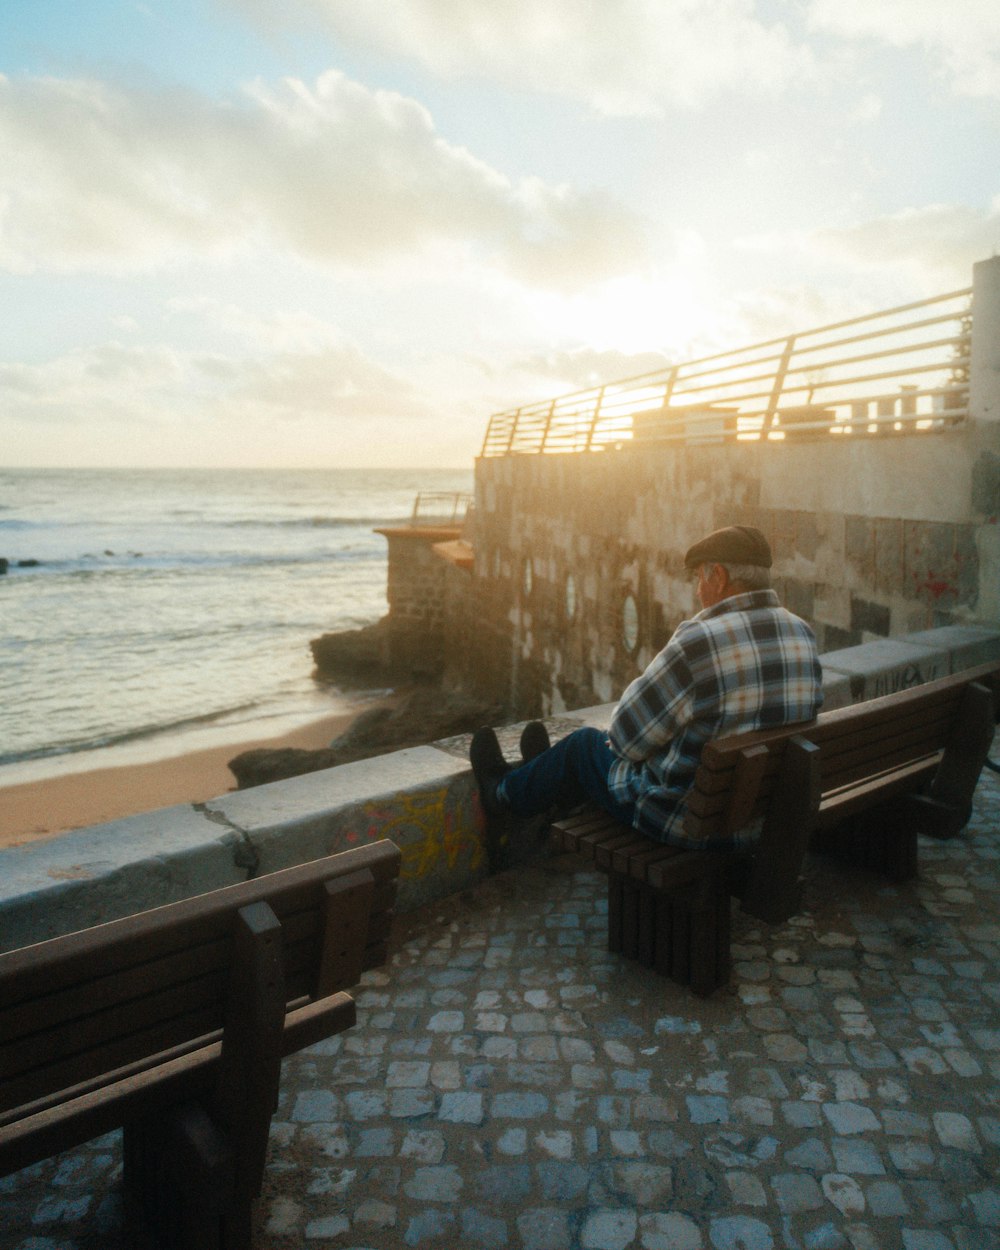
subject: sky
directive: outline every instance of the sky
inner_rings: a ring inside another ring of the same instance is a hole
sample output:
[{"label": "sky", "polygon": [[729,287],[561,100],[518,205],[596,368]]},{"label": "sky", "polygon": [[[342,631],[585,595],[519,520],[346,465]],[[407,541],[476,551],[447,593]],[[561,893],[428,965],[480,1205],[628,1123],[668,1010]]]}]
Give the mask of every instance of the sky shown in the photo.
[{"label": "sky", "polygon": [[9,466],[472,466],[491,412],[971,285],[971,264],[1000,252],[1000,5],[994,0],[141,0],[3,0],[0,4],[0,463]]}]

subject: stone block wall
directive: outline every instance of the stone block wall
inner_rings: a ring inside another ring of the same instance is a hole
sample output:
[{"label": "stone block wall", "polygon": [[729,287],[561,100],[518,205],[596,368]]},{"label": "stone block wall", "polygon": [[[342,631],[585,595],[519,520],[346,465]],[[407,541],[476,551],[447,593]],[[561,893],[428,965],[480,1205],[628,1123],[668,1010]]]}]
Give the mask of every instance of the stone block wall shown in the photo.
[{"label": "stone block wall", "polygon": [[376,531],[386,537],[388,545],[387,595],[389,606],[388,630],[389,664],[393,670],[424,678],[440,676],[443,667],[445,627],[448,598],[446,583],[447,565],[433,552],[434,544],[458,539],[461,527],[442,526],[400,527],[380,528]]},{"label": "stone block wall", "polygon": [[[679,446],[667,444],[600,454],[490,458],[477,464],[475,612],[481,645],[451,657],[469,684],[507,680],[513,707],[526,716],[614,698],[664,644],[679,621],[696,610],[692,583],[683,566],[683,551],[706,532],[727,524],[754,524],[766,534],[774,552],[773,584],[786,605],[814,625],[822,652],[941,626],[994,621],[996,608],[984,587],[993,574],[978,552],[985,531],[997,528],[997,517],[977,515],[971,504],[968,429],[953,429],[861,445],[836,444]],[[856,485],[855,463],[860,453],[877,462],[887,479],[905,467],[912,484],[908,505],[887,498],[888,490],[865,500]],[[805,508],[808,483],[824,475],[841,484],[844,508]],[[949,475],[949,508],[931,516],[920,482]],[[888,503],[901,509],[897,515],[882,513]]]}]

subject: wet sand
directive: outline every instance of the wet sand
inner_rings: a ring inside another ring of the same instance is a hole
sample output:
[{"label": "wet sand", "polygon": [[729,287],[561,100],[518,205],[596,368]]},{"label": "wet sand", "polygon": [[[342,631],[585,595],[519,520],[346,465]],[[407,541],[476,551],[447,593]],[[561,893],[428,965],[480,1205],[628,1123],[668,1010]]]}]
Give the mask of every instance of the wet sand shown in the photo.
[{"label": "wet sand", "polygon": [[204,802],[236,788],[235,779],[227,767],[228,761],[244,750],[260,747],[298,747],[312,749],[328,746],[331,740],[344,732],[358,713],[353,711],[341,715],[323,718],[277,738],[249,740],[196,751],[153,762],[96,769],[42,780],[0,787],[0,847],[8,847],[43,839],[63,832],[172,805]]}]

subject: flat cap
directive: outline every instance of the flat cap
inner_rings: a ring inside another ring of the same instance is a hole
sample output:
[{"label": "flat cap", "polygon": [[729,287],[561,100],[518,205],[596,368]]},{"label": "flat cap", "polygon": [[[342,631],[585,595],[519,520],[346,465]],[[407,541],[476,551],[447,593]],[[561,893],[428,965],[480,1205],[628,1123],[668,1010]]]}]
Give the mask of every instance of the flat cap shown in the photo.
[{"label": "flat cap", "polygon": [[758,529],[747,526],[730,526],[715,531],[691,547],[685,555],[685,566],[689,569],[696,569],[700,564],[714,563],[758,566],[768,568],[772,567],[772,554],[767,540]]}]

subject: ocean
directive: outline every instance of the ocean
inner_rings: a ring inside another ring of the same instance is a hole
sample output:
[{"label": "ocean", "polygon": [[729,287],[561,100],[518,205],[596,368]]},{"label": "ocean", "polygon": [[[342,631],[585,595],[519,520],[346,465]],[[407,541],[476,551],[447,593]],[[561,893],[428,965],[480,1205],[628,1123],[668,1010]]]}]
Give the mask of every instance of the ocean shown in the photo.
[{"label": "ocean", "polygon": [[473,472],[461,470],[0,470],[0,554],[11,566],[0,580],[0,786],[93,767],[147,761],[214,745],[276,736],[317,718],[350,710],[358,702],[313,679],[309,641],[318,634],[372,623],[386,612],[386,540],[372,529],[409,518],[417,491],[471,491]]}]

